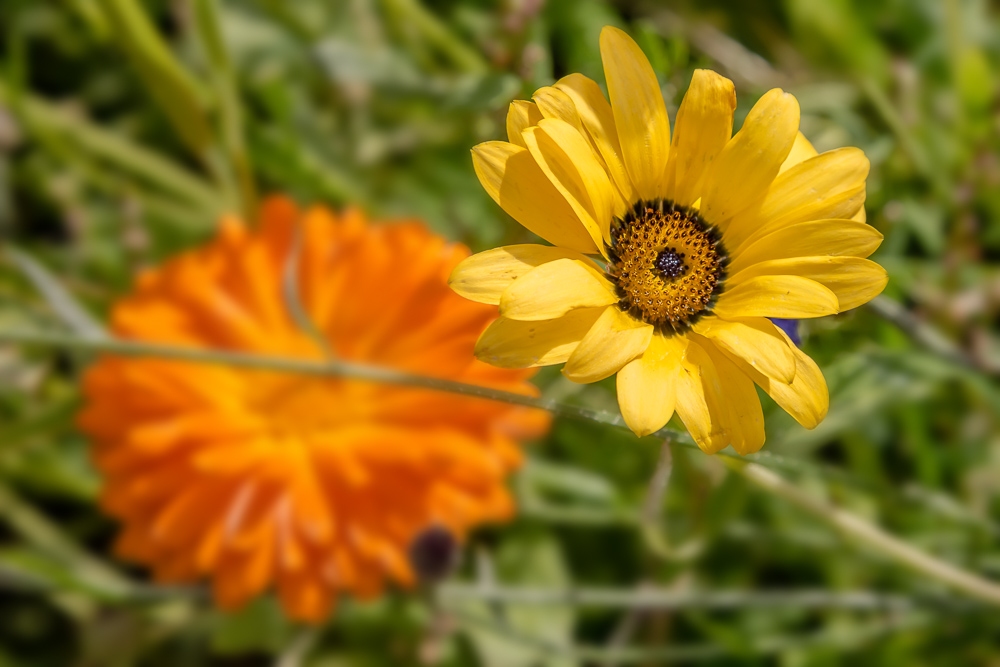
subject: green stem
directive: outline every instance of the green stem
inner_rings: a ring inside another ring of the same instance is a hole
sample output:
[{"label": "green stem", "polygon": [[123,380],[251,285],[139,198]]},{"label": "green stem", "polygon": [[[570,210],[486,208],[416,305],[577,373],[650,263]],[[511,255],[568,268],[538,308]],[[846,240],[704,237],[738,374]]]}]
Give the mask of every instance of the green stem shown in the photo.
[{"label": "green stem", "polygon": [[650,481],[642,508],[640,520],[640,525],[644,539],[652,552],[663,558],[671,558],[673,554],[668,540],[660,520],[664,497],[666,493],[673,467],[673,459],[670,438],[664,440],[661,446],[656,468]]},{"label": "green stem", "polygon": [[78,545],[69,539],[43,515],[39,513],[29,504],[23,501],[10,489],[0,483],[0,516],[4,522],[27,542],[66,565],[77,576],[101,588],[118,595],[127,594],[132,585],[126,578],[100,560],[86,552]]},{"label": "green stem", "polygon": [[308,657],[320,639],[322,633],[320,627],[310,626],[302,627],[289,644],[277,657],[274,663],[274,667],[300,667],[305,664]]},{"label": "green stem", "polygon": [[212,188],[206,187],[199,178],[182,170],[168,160],[136,145],[79,117],[59,111],[49,103],[25,94],[16,94],[0,80],[0,102],[8,104],[29,130],[57,135],[62,139],[107,162],[131,172],[141,180],[158,186],[162,189],[214,215],[224,212],[226,207],[222,198]]},{"label": "green stem", "polygon": [[734,459],[724,459],[729,468],[757,486],[787,501],[820,519],[840,531],[846,536],[866,545],[907,568],[948,585],[972,598],[995,605],[1000,605],[1000,584],[959,568],[920,550],[850,512],[833,506],[814,497],[758,464],[741,462]]},{"label": "green stem", "polygon": [[[558,416],[578,419],[615,426],[623,426],[620,415],[570,405],[543,398],[536,398],[520,394],[443,379],[423,376],[342,360],[317,361],[134,341],[106,338],[97,339],[35,331],[0,330],[0,342],[37,345],[127,356],[168,358],[177,360],[325,377],[336,377],[442,391],[545,410]],[[669,437],[684,446],[694,447],[689,435],[669,429],[662,429],[657,435],[662,438]]]},{"label": "green stem", "polygon": [[859,78],[859,86],[883,121],[896,137],[905,153],[909,156],[918,174],[930,182],[937,197],[945,201],[950,201],[954,198],[946,174],[943,170],[935,168],[923,147],[919,145],[907,128],[901,116],[874,78],[867,76]]},{"label": "green stem", "polygon": [[946,360],[969,369],[996,377],[1000,377],[1000,365],[977,359],[956,345],[935,328],[921,321],[901,304],[885,296],[878,296],[866,305],[867,307],[881,317],[897,327],[918,344]]},{"label": "green stem", "polygon": [[[719,644],[676,644],[669,646],[627,646],[606,648],[581,645],[561,645],[524,632],[505,623],[462,611],[447,609],[449,613],[464,624],[481,628],[516,642],[522,647],[542,655],[589,662],[609,661],[615,664],[671,664],[675,661],[719,660],[733,657],[734,651],[731,647]],[[863,645],[884,634],[922,627],[932,622],[933,618],[926,615],[909,615],[901,617],[890,615],[883,620],[874,620],[855,630],[845,631],[837,627],[807,635],[758,637],[749,639],[745,647],[740,646],[741,652],[751,655],[772,654],[821,646],[826,650],[837,648],[843,650]]]},{"label": "green stem", "polygon": [[438,588],[435,594],[440,602],[454,603],[472,600],[495,603],[534,606],[561,606],[618,609],[664,610],[668,611],[691,610],[728,610],[748,608],[787,608],[864,611],[910,610],[923,606],[930,608],[986,609],[980,605],[954,604],[953,600],[942,598],[928,599],[863,591],[792,590],[788,591],[678,591],[648,587],[631,590],[607,588],[535,589],[491,586],[487,588],[475,585],[445,584]]},{"label": "green stem", "polygon": [[223,39],[216,0],[195,0],[194,7],[198,35],[209,64],[208,70],[217,101],[222,142],[232,171],[235,175],[242,205],[242,212],[247,219],[252,219],[255,213],[257,198],[250,159],[246,147],[242,107],[235,73]]},{"label": "green stem", "polygon": [[411,27],[420,33],[426,41],[458,67],[467,72],[480,73],[488,69],[486,62],[477,52],[466,45],[455,35],[429,10],[422,6],[418,0],[383,0],[385,7],[400,26]]}]

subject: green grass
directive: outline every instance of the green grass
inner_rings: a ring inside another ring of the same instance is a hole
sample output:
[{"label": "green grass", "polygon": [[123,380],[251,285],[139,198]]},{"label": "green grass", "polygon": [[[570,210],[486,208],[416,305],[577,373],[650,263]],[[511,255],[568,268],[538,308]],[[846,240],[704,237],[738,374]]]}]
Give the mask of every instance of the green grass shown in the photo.
[{"label": "green grass", "polygon": [[[513,483],[523,509],[516,522],[476,533],[458,576],[436,596],[392,596],[368,605],[345,600],[326,626],[310,633],[290,625],[269,599],[232,616],[213,611],[198,590],[159,590],[108,554],[116,527],[94,506],[100,483],[73,422],[87,351],[50,345],[0,344],[0,667],[232,665],[355,667],[400,664],[501,667],[632,664],[927,665],[988,664],[999,661],[997,599],[986,585],[963,585],[944,571],[1000,581],[1000,269],[1000,22],[985,0],[765,0],[663,3],[601,0],[354,0],[4,1],[0,6],[0,233],[5,251],[0,259],[0,332],[29,329],[80,337],[99,324],[138,270],[209,237],[221,210],[251,210],[264,193],[287,192],[304,202],[360,205],[376,217],[422,217],[435,231],[477,249],[529,239],[480,189],[468,153],[473,144],[503,136],[507,103],[574,71],[603,81],[597,34],[608,23],[628,29],[651,58],[673,114],[695,68],[710,67],[736,81],[739,124],[758,95],[778,85],[799,97],[803,130],[819,150],[858,145],[871,158],[867,218],[886,238],[874,258],[891,273],[886,303],[805,324],[805,349],[820,363],[831,389],[831,412],[820,428],[807,432],[767,401],[768,455],[756,461],[791,483],[784,491],[762,487],[762,478],[681,446],[674,449],[673,473],[657,516],[639,520],[660,446],[611,426],[560,418]],[[614,410],[613,382],[577,387],[548,371],[538,375],[544,395],[594,410]],[[898,550],[836,522],[835,506],[898,537]],[[501,601],[469,596],[483,561],[492,561]],[[644,584],[660,595],[656,609],[633,612]],[[577,599],[541,605],[537,595],[578,591]],[[913,550],[939,559],[921,570]]]}]

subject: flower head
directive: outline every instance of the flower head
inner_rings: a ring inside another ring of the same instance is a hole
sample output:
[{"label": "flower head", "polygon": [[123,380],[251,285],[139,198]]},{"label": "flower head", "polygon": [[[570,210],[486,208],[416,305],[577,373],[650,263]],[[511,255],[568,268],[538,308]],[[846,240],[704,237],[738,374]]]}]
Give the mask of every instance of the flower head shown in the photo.
[{"label": "flower head", "polygon": [[[105,479],[103,506],[124,524],[118,548],[122,556],[153,567],[159,580],[173,582],[212,578],[217,603],[231,609],[273,586],[291,617],[320,620],[340,591],[370,597],[388,581],[408,586],[415,578],[409,557],[415,539],[430,530],[460,537],[476,523],[505,519],[513,512],[504,477],[522,460],[516,441],[545,431],[547,415],[507,405],[431,391],[356,381],[163,360],[105,357],[88,372],[85,381],[86,406],[79,423],[94,440],[93,457]],[[258,228],[250,230],[235,219],[225,220],[215,240],[142,275],[133,292],[114,307],[115,333],[130,339],[321,361],[328,350],[339,358],[534,395],[538,391],[526,381],[534,372],[499,370],[472,358],[475,338],[496,315],[496,308],[463,300],[447,288],[446,276],[469,251],[434,235],[418,222],[369,227],[357,212],[337,218],[321,207],[300,214],[289,200],[275,198],[265,205]],[[297,272],[302,306],[325,342],[320,344],[296,324],[283,299],[282,285],[296,230],[302,240]]]},{"label": "flower head", "polygon": [[809,318],[838,313],[865,303],[885,288],[886,272],[867,258],[883,237],[864,222],[865,179],[870,165],[861,150],[848,147],[819,154],[798,131],[799,109],[794,97],[777,89],[767,92],[750,111],[740,131],[731,134],[736,100],[733,83],[711,71],[697,70],[678,111],[673,136],[656,76],[638,46],[621,31],[607,26],[600,37],[610,104],[594,81],[575,73],[535,93],[532,101],[514,101],[507,117],[508,142],[486,142],[472,150],[476,174],[493,199],[521,224],[553,245],[513,245],[478,254],[461,263],[451,277],[452,288],[469,299],[499,305],[501,317],[477,341],[476,356],[499,367],[516,368],[565,363],[563,373],[574,382],[592,382],[617,374],[618,401],[626,422],[639,436],[659,430],[676,411],[700,447],[711,453],[731,445],[740,453],[755,452],[764,442],[763,420],[755,382],[806,428],[816,427],[828,409],[827,387],[818,368],[769,318]]}]

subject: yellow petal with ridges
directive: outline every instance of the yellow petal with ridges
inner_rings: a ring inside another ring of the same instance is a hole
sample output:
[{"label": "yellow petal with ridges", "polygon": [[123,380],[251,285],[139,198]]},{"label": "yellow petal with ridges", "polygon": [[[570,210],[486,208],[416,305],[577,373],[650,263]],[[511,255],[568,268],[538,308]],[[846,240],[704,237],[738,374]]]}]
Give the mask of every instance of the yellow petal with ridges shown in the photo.
[{"label": "yellow petal with ridges", "polygon": [[617,188],[624,202],[631,203],[635,199],[632,182],[625,167],[612,109],[596,82],[580,74],[571,74],[557,81],[554,87],[564,92],[571,97],[580,115],[581,120],[596,150],[602,158],[613,183]]},{"label": "yellow petal with ridges", "polygon": [[829,407],[829,392],[824,378],[817,364],[806,354],[791,342],[784,333],[779,332],[787,339],[796,361],[796,375],[791,384],[786,384],[775,381],[760,373],[738,358],[730,357],[733,362],[757,384],[774,399],[776,403],[806,429],[813,429],[825,418]]},{"label": "yellow petal with ridges", "polygon": [[[726,231],[726,247],[736,250],[747,238],[754,239],[790,224],[819,219],[848,218],[856,214],[863,201],[863,188],[871,164],[860,149],[850,147],[829,151],[801,162],[777,177],[758,206],[740,217]],[[841,201],[848,192],[853,193],[862,188],[861,200],[849,199],[838,210],[841,214],[832,214],[829,210],[830,206]]]},{"label": "yellow petal with ridges", "polygon": [[649,345],[640,357],[626,364],[618,373],[616,378],[618,403],[625,423],[639,438],[658,431],[668,423],[674,411],[677,383],[677,375],[680,371],[680,361],[686,347],[686,339],[682,336],[667,337],[654,333]]},{"label": "yellow petal with ridges", "polygon": [[866,259],[851,257],[798,257],[796,258],[772,260],[755,264],[735,275],[730,280],[731,284],[739,285],[766,277],[803,277],[823,285],[836,295],[841,312],[863,305],[882,292],[888,281],[886,270],[876,263]]},{"label": "yellow petal with ridges", "polygon": [[883,234],[865,223],[845,220],[818,220],[787,226],[763,237],[734,254],[728,268],[730,274],[734,275],[756,263],[770,260],[809,256],[840,256],[867,257],[877,249],[883,239]]},{"label": "yellow petal with ridges", "polygon": [[569,358],[563,370],[563,374],[572,381],[580,383],[595,382],[610,376],[617,372],[626,364],[644,352],[649,345],[653,332],[653,327],[637,320],[615,307],[606,309]]},{"label": "yellow petal with ridges", "polygon": [[794,378],[796,365],[793,354],[777,327],[765,318],[748,318],[732,321],[724,320],[718,317],[706,317],[693,326],[694,332],[710,340],[716,345],[732,355],[742,359],[766,376],[789,384]]},{"label": "yellow petal with ridges", "polygon": [[870,170],[870,163],[862,150],[854,147],[846,147],[825,152],[803,161],[791,168],[774,181],[757,214],[764,220],[780,219],[798,207],[807,206],[827,196],[851,189],[864,183]]},{"label": "yellow petal with ridges", "polygon": [[722,381],[711,358],[705,349],[689,339],[677,377],[675,410],[696,443],[705,453],[714,454],[732,443],[733,436],[725,401]]},{"label": "yellow petal with ridges", "polygon": [[[796,209],[781,218],[766,220],[758,219],[750,225],[744,226],[742,219],[738,225],[733,225],[727,232],[726,247],[732,249],[734,254],[763,237],[783,228],[804,222],[827,219],[855,220],[860,210],[863,214],[863,207],[866,197],[866,185],[861,185],[828,196]],[[748,236],[745,235],[753,229],[757,230]]]},{"label": "yellow petal with ridges", "polygon": [[724,404],[728,414],[728,421],[731,438],[730,443],[738,454],[745,455],[757,452],[765,442],[765,434],[763,412],[753,380],[716,346],[705,340],[705,347],[714,363],[725,393]]},{"label": "yellow petal with ridges", "polygon": [[779,170],[779,175],[794,166],[805,160],[816,156],[819,153],[802,133],[798,132],[789,155],[782,164]]},{"label": "yellow petal with ridges", "polygon": [[610,222],[613,212],[613,197],[612,188],[606,172],[597,160],[588,143],[579,132],[566,122],[556,119],[543,119],[538,126],[527,129],[523,136],[533,157],[553,186],[562,194],[581,220],[583,220],[594,241],[603,253],[603,243],[610,241]]},{"label": "yellow petal with ridges", "polygon": [[839,302],[834,292],[818,282],[797,275],[765,275],[753,277],[735,284],[728,282],[714,309],[714,313],[719,317],[730,320],[736,320],[751,317],[770,317],[800,319],[819,317],[839,313]]},{"label": "yellow petal with ridges", "polygon": [[[505,142],[488,142],[477,146],[472,151],[474,168],[483,187],[501,207],[524,227],[554,245],[571,249],[586,254],[597,254],[599,250],[595,238],[600,239],[599,234],[592,234],[565,198],[549,181],[528,150]],[[586,224],[597,226],[592,220]]]},{"label": "yellow petal with ridges", "polygon": [[572,98],[563,91],[555,87],[544,87],[537,90],[533,96],[533,100],[544,118],[563,120],[579,132],[584,132],[584,128],[579,114]]},{"label": "yellow petal with ridges", "polygon": [[701,215],[709,222],[725,230],[734,216],[763,198],[777,175],[781,165],[787,157],[798,133],[799,106],[794,96],[774,88],[759,99],[748,115],[741,129],[729,141],[715,159],[703,182]]},{"label": "yellow petal with ridges", "polygon": [[657,78],[651,66],[639,47],[626,33],[608,25],[601,31],[600,48],[611,104],[625,165],[638,198],[653,199],[663,195],[663,179],[669,154],[670,128],[665,104]]},{"label": "yellow petal with ridges", "polygon": [[506,126],[508,141],[523,148],[527,148],[522,135],[523,131],[529,127],[536,125],[543,117],[541,112],[535,104],[529,101],[515,100],[510,105],[506,120]]},{"label": "yellow petal with ridges", "polygon": [[585,308],[572,311],[560,318],[540,321],[521,321],[499,318],[487,328],[476,343],[475,356],[488,364],[502,368],[523,368],[564,363],[606,308]]},{"label": "yellow petal with ridges", "polygon": [[732,136],[733,115],[736,107],[735,85],[729,80],[709,70],[695,70],[691,84],[681,103],[675,124],[666,174],[668,182],[666,197],[683,206],[689,206],[699,197],[698,186],[711,163],[722,150]]},{"label": "yellow petal with ridges", "polygon": [[612,198],[613,206],[609,214],[605,216],[599,211],[592,211],[600,224],[603,219],[612,215],[620,217],[624,215],[628,203],[623,197],[620,190],[615,185],[600,150],[586,128],[573,96],[557,86],[542,88],[535,92],[534,99],[545,119],[560,120],[571,126],[589,146],[600,172],[603,172],[610,185],[610,193]]},{"label": "yellow petal with ridges", "polygon": [[779,406],[787,412],[799,423],[807,429],[814,429],[825,417],[829,408],[829,394],[827,385],[821,371],[816,363],[807,355],[793,346],[797,364],[796,378],[789,386],[771,381],[760,386],[774,399]]},{"label": "yellow petal with ridges", "polygon": [[515,280],[502,294],[499,306],[501,317],[518,320],[542,320],[558,318],[573,309],[611,305],[619,302],[614,288],[600,272],[584,262],[570,259],[557,259],[534,268]]},{"label": "yellow petal with ridges", "polygon": [[598,270],[597,266],[583,254],[563,248],[530,244],[521,244],[497,248],[468,257],[458,264],[450,276],[448,284],[457,293],[470,300],[495,305],[499,304],[503,293],[515,280],[538,266],[559,259],[569,259],[584,262]]}]

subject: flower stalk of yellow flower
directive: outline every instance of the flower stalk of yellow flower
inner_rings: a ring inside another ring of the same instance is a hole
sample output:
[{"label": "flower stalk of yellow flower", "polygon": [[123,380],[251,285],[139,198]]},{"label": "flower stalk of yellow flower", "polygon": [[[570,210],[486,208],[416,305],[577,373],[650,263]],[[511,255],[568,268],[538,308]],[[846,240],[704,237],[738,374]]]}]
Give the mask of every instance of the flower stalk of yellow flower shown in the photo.
[{"label": "flower stalk of yellow flower", "polygon": [[814,428],[828,412],[828,391],[817,365],[767,318],[810,318],[839,313],[867,302],[882,291],[888,279],[882,267],[866,259],[880,244],[882,235],[864,222],[865,179],[870,165],[860,149],[844,148],[819,154],[798,131],[799,107],[794,97],[778,89],[767,92],[751,110],[740,132],[731,135],[736,99],[733,83],[711,71],[697,70],[678,112],[673,136],[655,73],[639,48],[624,32],[607,26],[600,37],[610,104],[595,82],[576,73],[536,92],[532,101],[514,101],[507,118],[508,142],[486,142],[472,150],[476,174],[493,199],[521,224],[553,245],[507,245],[464,260],[451,275],[451,287],[469,299],[499,305],[501,317],[478,340],[476,356],[498,367],[515,368],[565,363],[563,374],[575,382],[594,382],[617,373],[618,399],[625,421],[639,436],[663,427],[676,411],[701,448],[713,453],[731,444],[740,454],[758,450],[764,443],[763,417],[755,383],[804,426]]}]

